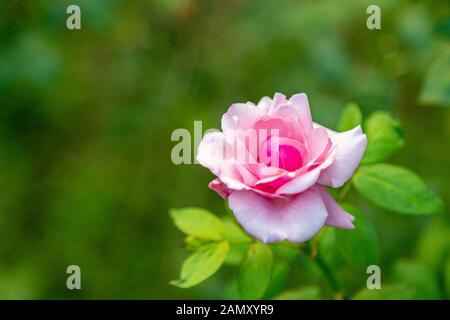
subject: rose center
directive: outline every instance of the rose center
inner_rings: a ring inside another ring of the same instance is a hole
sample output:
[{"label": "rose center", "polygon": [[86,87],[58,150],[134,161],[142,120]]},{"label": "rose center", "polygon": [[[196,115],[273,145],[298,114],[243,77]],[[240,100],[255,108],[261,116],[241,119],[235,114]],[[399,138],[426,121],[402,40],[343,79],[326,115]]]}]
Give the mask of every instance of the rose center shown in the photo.
[{"label": "rose center", "polygon": [[295,140],[285,138],[281,138],[270,136],[264,144],[263,150],[266,154],[268,158],[267,165],[273,167],[277,167],[289,171],[294,171],[302,167],[304,163],[304,159],[307,159],[307,151],[305,147],[299,142]]},{"label": "rose center", "polygon": [[280,145],[279,148],[279,154],[278,159],[279,163],[278,165],[279,167],[288,171],[294,171],[299,168],[302,167],[303,163],[303,159],[301,151],[295,147],[291,145]]}]

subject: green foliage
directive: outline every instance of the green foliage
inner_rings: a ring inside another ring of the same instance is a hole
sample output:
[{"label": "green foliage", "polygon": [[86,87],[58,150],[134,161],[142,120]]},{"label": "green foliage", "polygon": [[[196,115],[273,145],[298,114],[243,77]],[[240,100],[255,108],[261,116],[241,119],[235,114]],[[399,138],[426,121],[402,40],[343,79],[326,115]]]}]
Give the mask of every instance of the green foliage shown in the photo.
[{"label": "green foliage", "polygon": [[170,215],[177,227],[183,232],[188,235],[190,235],[200,239],[209,240],[221,240],[223,237],[223,224],[221,220],[207,210],[199,208],[185,208],[181,209],[173,209],[170,211]]},{"label": "green foliage", "polygon": [[234,266],[236,267],[240,265],[250,245],[251,244],[243,244],[237,243],[239,244],[233,244],[230,246],[230,250],[227,256],[225,263],[227,265]]},{"label": "green foliage", "polygon": [[437,105],[446,107],[450,107],[450,55],[448,54],[443,57],[435,62],[429,70],[426,76],[425,83],[422,90],[420,97],[420,102],[427,105]]},{"label": "green foliage", "polygon": [[192,236],[186,236],[185,239],[185,244],[188,249],[196,249],[202,245],[203,243],[201,240]]},{"label": "green foliage", "polygon": [[412,299],[439,299],[443,298],[439,287],[437,275],[426,267],[415,262],[407,261],[399,261],[394,268],[394,278],[399,282],[407,285],[414,294]]},{"label": "green foliage", "polygon": [[445,289],[447,296],[447,297],[445,298],[450,299],[450,255],[445,265],[444,272]]},{"label": "green foliage", "polygon": [[[346,262],[340,253],[339,244],[336,237],[336,233],[337,229],[328,227],[325,228],[326,232],[322,239],[320,243],[319,252],[320,256],[326,261],[326,263],[336,270],[346,264]],[[346,232],[352,232],[351,230]]]},{"label": "green foliage", "polygon": [[239,292],[242,299],[260,299],[264,294],[271,278],[273,265],[273,254],[270,247],[260,242],[256,242],[250,246],[244,259],[239,268],[239,274],[238,278]]},{"label": "green foliage", "polygon": [[360,110],[358,106],[354,103],[349,103],[343,109],[338,127],[338,131],[344,131],[352,129],[356,127],[357,126],[362,124],[362,115]]},{"label": "green foliage", "polygon": [[350,231],[341,229],[335,229],[336,241],[335,243],[342,257],[348,262],[357,267],[364,268],[364,269],[368,266],[374,264],[378,264],[380,256],[380,248],[376,232],[369,219],[364,215],[355,207],[349,204],[345,204],[341,206],[348,212],[352,214],[355,218],[354,223],[355,229]]},{"label": "green foliage", "polygon": [[[270,281],[268,285],[265,293],[261,299],[270,299],[272,298],[284,290],[286,286],[289,282],[289,273],[291,269],[291,264],[287,260],[283,259],[277,259],[274,252],[274,260],[272,273]],[[297,254],[298,256],[298,251]]]},{"label": "green foliage", "polygon": [[205,245],[200,248],[194,253],[186,259],[182,266],[181,270],[180,279],[170,283],[181,288],[188,288],[197,285],[211,276],[218,270],[225,260],[229,249],[229,243],[226,241],[219,242]]},{"label": "green foliage", "polygon": [[295,289],[288,290],[282,293],[274,298],[276,300],[320,300],[322,299],[322,295],[319,287],[315,286],[304,286],[306,287],[302,287]]},{"label": "green foliage", "polygon": [[229,241],[235,243],[247,243],[252,241],[252,238],[246,233],[242,230],[242,229],[233,219],[229,218],[225,218],[224,220],[223,218],[224,232],[224,238]]},{"label": "green foliage", "polygon": [[209,211],[199,208],[182,208],[180,209],[171,209],[169,213],[174,223],[180,230],[186,234],[185,243],[187,248],[196,251],[182,264],[180,279],[170,283],[181,288],[188,288],[196,285],[202,282],[218,271],[222,264],[233,266],[239,266],[247,253],[252,240],[231,217],[226,217],[221,219]]},{"label": "green foliage", "polygon": [[363,163],[372,163],[381,161],[387,159],[401,148],[404,144],[401,134],[400,127],[398,121],[392,118],[387,112],[377,111],[369,117],[365,125],[365,132],[368,137],[368,145],[363,159]]},{"label": "green foliage", "polygon": [[446,257],[450,257],[450,227],[445,216],[441,216],[440,219],[436,219],[423,230],[418,242],[416,253],[417,261],[438,273],[445,261]]},{"label": "green foliage", "polygon": [[388,164],[363,165],[356,173],[353,179],[356,189],[367,198],[380,206],[393,211],[401,213],[417,215],[424,215],[437,213],[443,210],[444,205],[441,199],[432,192],[417,175],[407,169]]}]

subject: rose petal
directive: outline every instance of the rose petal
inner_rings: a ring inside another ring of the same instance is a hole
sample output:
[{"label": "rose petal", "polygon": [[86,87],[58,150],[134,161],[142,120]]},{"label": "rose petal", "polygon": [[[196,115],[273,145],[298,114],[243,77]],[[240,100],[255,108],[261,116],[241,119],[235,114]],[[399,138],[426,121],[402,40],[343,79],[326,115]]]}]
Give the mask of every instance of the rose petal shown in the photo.
[{"label": "rose petal", "polygon": [[266,96],[262,98],[261,98],[257,105],[257,107],[262,109],[266,112],[264,113],[268,113],[270,108],[272,104],[272,99]]},{"label": "rose petal", "polygon": [[236,169],[239,173],[241,176],[243,183],[247,185],[252,185],[258,181],[258,178],[254,175],[249,170],[245,165],[240,164],[236,164]]},{"label": "rose petal", "polygon": [[301,93],[293,96],[289,100],[291,103],[297,110],[299,114],[299,121],[306,135],[307,134],[313,129],[313,126],[312,117],[308,100],[307,96],[305,93]]},{"label": "rose petal", "polygon": [[354,229],[354,226],[352,222],[355,218],[350,214],[343,210],[335,200],[325,188],[321,186],[314,187],[317,189],[321,196],[324,202],[327,209],[328,215],[326,222],[326,224],[330,226],[337,227],[345,229]]},{"label": "rose petal", "polygon": [[262,108],[258,107],[252,103],[236,103],[231,106],[228,110],[222,117],[221,123],[222,131],[240,129],[245,130],[251,128],[252,126],[258,119],[266,114],[266,111]]},{"label": "rose petal", "polygon": [[275,116],[264,116],[254,123],[252,128],[257,132],[257,138],[267,138],[271,136],[286,137],[284,138],[296,139],[298,136],[298,130],[293,122],[291,118],[283,118]]},{"label": "rose petal", "polygon": [[288,195],[300,193],[306,190],[311,187],[316,183],[320,176],[321,172],[321,168],[318,167],[310,171],[300,175],[278,188],[276,192],[278,194],[284,194]]},{"label": "rose petal", "polygon": [[248,164],[249,169],[253,174],[261,179],[272,179],[272,180],[281,175],[285,173],[286,173],[286,171],[282,169],[275,167],[270,167],[263,163],[258,163],[256,164]]},{"label": "rose petal", "polygon": [[321,172],[332,164],[332,158],[327,156],[331,146],[331,142],[329,142],[320,155],[313,159],[305,166],[299,169],[295,172],[290,172],[289,175],[291,175],[291,180],[287,182],[282,186],[276,190],[276,194],[283,195],[287,195],[296,194],[304,191],[316,184],[319,180],[321,176]]},{"label": "rose petal", "polygon": [[287,103],[288,102],[285,95],[282,94],[277,92],[277,93],[274,94],[274,98],[273,98],[271,106],[268,113],[272,115],[273,114],[274,114],[277,109],[278,109],[280,105],[283,105]]},{"label": "rose petal", "polygon": [[320,178],[319,183],[337,188],[342,186],[351,177],[361,161],[367,145],[367,136],[362,131],[361,127],[359,125],[353,129],[340,133],[330,135],[330,138],[333,144],[334,149],[331,155],[333,162],[327,169],[323,170]]},{"label": "rose petal", "polygon": [[287,240],[294,242],[302,242],[311,239],[323,226],[328,215],[325,205],[319,193],[315,190],[309,189],[289,201],[277,200],[279,201],[270,200],[255,193],[250,191],[233,191],[229,197],[229,205],[240,225],[250,234],[256,238],[264,242],[273,242]]},{"label": "rose petal", "polygon": [[271,193],[276,193],[276,190],[281,186],[293,179],[290,177],[288,172],[284,172],[280,174],[275,176],[262,179],[256,182],[253,186],[254,189],[256,189]]},{"label": "rose petal", "polygon": [[227,145],[225,135],[221,132],[210,132],[205,135],[201,141],[198,147],[197,155],[196,159],[201,165],[209,169],[217,176],[220,172],[220,168],[223,164],[227,155],[226,148]]},{"label": "rose petal", "polygon": [[278,116],[285,119],[290,119],[296,123],[296,135],[297,139],[303,143],[305,142],[305,138],[313,128],[313,125],[311,113],[308,100],[306,94],[302,93],[301,94],[297,94],[291,97],[291,99],[283,104],[279,104],[275,107],[272,107],[269,112],[270,115]]},{"label": "rose petal", "polygon": [[267,198],[280,199],[287,199],[287,196],[283,195],[278,195],[272,192],[270,192],[246,185],[243,183],[238,179],[224,175],[220,175],[219,177],[220,179],[223,183],[230,191],[234,190],[238,191],[245,190],[253,191]]},{"label": "rose petal", "polygon": [[293,139],[274,137],[270,136],[261,146],[259,154],[259,160],[264,163],[265,162],[272,167],[276,167],[288,171],[295,171],[301,167],[308,159],[308,151],[301,143]]},{"label": "rose petal", "polygon": [[198,147],[197,160],[201,165],[210,169],[213,174],[220,178],[223,183],[227,185],[228,188],[235,190],[241,190],[246,189],[246,183],[251,184],[255,183],[258,179],[250,172],[244,164],[237,161],[234,156],[231,146],[222,132],[211,132],[204,136]]},{"label": "rose petal", "polygon": [[220,179],[216,178],[209,183],[208,187],[218,193],[221,197],[225,199],[228,197],[229,193],[229,192],[228,188],[224,185]]},{"label": "rose petal", "polygon": [[307,137],[307,142],[309,153],[309,160],[312,160],[318,158],[328,146],[329,142],[331,145],[331,143],[327,130],[323,128],[315,128],[310,131],[310,132]]}]

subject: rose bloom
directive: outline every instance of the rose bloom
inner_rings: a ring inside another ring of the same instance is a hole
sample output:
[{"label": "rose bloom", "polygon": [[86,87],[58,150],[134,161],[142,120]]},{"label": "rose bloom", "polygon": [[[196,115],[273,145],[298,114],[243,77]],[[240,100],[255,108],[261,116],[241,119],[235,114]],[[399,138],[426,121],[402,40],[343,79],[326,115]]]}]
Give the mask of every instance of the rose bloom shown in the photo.
[{"label": "rose bloom", "polygon": [[239,223],[249,234],[266,243],[287,240],[291,242],[301,242],[311,239],[325,225],[352,230],[354,217],[342,209],[329,193],[326,187],[338,188],[350,179],[361,160],[367,145],[367,138],[360,126],[341,133],[332,131],[313,122],[307,97],[304,93],[294,95],[288,101],[283,94],[276,93],[273,99],[264,96],[257,105],[250,102],[233,104],[223,116],[221,122],[222,132],[210,132],[204,136],[198,148],[197,161],[202,165],[210,169],[217,177],[208,186],[224,198],[228,198],[230,207]]}]

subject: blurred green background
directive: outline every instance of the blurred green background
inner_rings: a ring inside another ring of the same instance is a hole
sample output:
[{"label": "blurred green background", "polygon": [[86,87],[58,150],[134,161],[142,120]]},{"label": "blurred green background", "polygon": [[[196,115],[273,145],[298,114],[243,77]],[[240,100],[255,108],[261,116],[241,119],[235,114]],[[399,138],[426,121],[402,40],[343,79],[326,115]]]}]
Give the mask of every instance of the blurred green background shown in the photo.
[{"label": "blurred green background", "polygon": [[[212,278],[195,288],[184,290],[168,285],[169,281],[178,277],[180,264],[189,253],[183,248],[183,236],[173,225],[168,215],[169,207],[199,206],[223,215],[225,209],[223,201],[206,187],[213,174],[198,165],[174,165],[170,158],[172,131],[177,128],[193,129],[193,120],[202,120],[204,129],[219,127],[221,116],[232,102],[255,100],[278,91],[289,95],[299,92],[307,92],[315,121],[334,128],[343,105],[352,100],[360,105],[365,116],[376,110],[388,110],[402,122],[406,146],[392,161],[418,173],[434,191],[450,204],[450,7],[448,1],[355,1],[186,0],[128,1],[110,0],[44,1],[0,0],[0,298],[64,298],[150,298],[234,298],[233,283],[237,269],[226,267]],[[383,282],[394,281],[399,268],[416,277],[427,297],[447,298],[445,270],[450,268],[450,221],[448,212],[431,217],[413,217],[383,211],[350,192],[350,196],[375,225],[381,242]],[[343,266],[341,276],[351,293],[363,287],[367,276],[365,270],[351,270]],[[72,264],[80,265],[82,272],[82,291],[69,291],[66,287],[66,267]],[[82,14],[82,30],[69,31],[66,27],[66,9],[69,4],[79,4]],[[293,268],[284,276],[285,288],[312,283],[300,266]],[[381,6],[381,30],[368,30],[366,8],[370,3]]]}]

